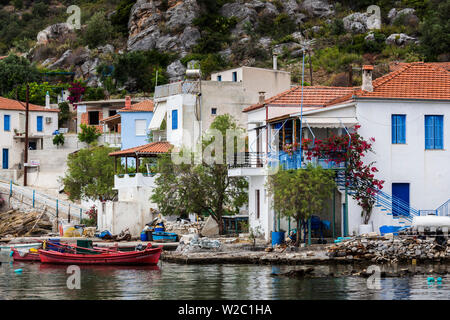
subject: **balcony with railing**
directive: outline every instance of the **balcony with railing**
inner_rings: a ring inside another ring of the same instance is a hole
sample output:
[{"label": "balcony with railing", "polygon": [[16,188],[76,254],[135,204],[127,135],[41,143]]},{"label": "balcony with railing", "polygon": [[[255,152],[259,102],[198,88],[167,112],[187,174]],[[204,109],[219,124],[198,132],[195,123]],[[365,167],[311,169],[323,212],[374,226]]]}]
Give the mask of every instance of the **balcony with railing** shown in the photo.
[{"label": "balcony with railing", "polygon": [[103,144],[108,144],[110,145],[108,146],[121,148],[121,134],[119,133],[110,132],[106,132],[99,137],[99,139],[102,143]]},{"label": "balcony with railing", "polygon": [[247,152],[235,154],[233,160],[228,163],[229,170],[229,174],[234,176],[243,175],[255,175],[264,174],[265,170],[270,169],[274,169],[280,167],[285,170],[306,169],[309,163],[315,166],[319,166],[325,169],[345,169],[346,163],[341,160],[344,151],[336,153],[336,155],[330,157],[320,156],[315,157],[310,155],[308,157],[308,150],[302,150],[301,155],[299,149],[290,154],[283,151],[265,153],[261,152]]},{"label": "balcony with railing", "polygon": [[200,90],[200,86],[199,82],[195,81],[180,81],[178,82],[174,82],[169,84],[157,86],[155,89],[154,98],[155,99],[161,98],[174,95],[183,94],[197,94]]}]

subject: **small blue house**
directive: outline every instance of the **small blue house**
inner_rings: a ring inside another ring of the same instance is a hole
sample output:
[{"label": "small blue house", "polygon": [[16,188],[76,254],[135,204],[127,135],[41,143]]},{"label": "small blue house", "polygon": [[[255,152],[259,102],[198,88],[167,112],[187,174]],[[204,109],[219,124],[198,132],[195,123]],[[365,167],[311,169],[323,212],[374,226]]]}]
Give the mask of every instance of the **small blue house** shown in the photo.
[{"label": "small blue house", "polygon": [[[154,104],[152,100],[144,100],[131,106],[131,100],[126,98],[125,107],[118,110],[116,115],[104,119],[100,121],[109,127],[109,132],[120,132],[121,140],[121,150],[128,149],[148,144],[148,128],[153,115]],[[134,159],[128,159],[128,165],[134,166]]]},{"label": "small blue house", "polygon": [[148,143],[147,137],[149,124],[153,116],[153,111],[154,105],[152,100],[146,100],[119,110],[117,111],[121,118],[121,141],[122,143],[121,150],[127,149],[138,146],[143,145]]}]

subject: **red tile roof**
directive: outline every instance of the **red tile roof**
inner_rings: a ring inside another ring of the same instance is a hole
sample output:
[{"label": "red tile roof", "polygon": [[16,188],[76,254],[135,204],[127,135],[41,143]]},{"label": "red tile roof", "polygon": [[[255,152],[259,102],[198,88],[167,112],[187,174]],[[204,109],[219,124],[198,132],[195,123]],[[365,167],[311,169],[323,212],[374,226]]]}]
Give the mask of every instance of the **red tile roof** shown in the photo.
[{"label": "red tile roof", "polygon": [[[1,97],[0,98],[0,109],[7,110],[14,110],[25,111],[25,102],[21,102],[24,104],[22,105],[19,101]],[[45,107],[37,105],[31,104],[29,104],[29,111],[51,112],[59,112],[59,109],[46,109]]]},{"label": "red tile roof", "polygon": [[128,108],[126,107],[119,110],[117,111],[120,112],[152,112],[154,109],[154,104],[152,100],[145,100],[138,103],[131,105],[132,106]]},{"label": "red tile roof", "polygon": [[[410,64],[411,63],[403,62],[393,62],[389,64],[389,67],[391,72],[396,71],[404,67],[405,66]],[[450,71],[450,62],[428,62],[430,63],[425,63],[433,66],[442,68],[448,71]]]},{"label": "red tile roof", "polygon": [[123,150],[113,152],[108,155],[111,156],[123,156],[121,157],[130,156],[134,156],[139,155],[137,156],[156,154],[160,154],[169,152],[173,147],[169,142],[163,141],[165,142],[155,142],[140,146]]},{"label": "red tile roof", "polygon": [[[307,86],[303,88],[303,107],[322,107],[336,98],[347,94],[353,92],[354,88],[350,87],[338,87],[316,86]],[[281,93],[264,101],[264,105],[259,103],[248,107],[243,110],[243,112],[247,112],[261,108],[265,105],[290,106],[288,107],[300,106],[302,91],[301,86],[297,86]]]},{"label": "red tile roof", "polygon": [[120,114],[116,114],[111,116],[110,116],[99,121],[100,122],[102,123],[111,121],[116,119],[120,119]]},{"label": "red tile roof", "polygon": [[450,100],[450,72],[431,63],[416,62],[407,64],[395,71],[378,78],[373,81],[373,92],[364,91],[360,89],[354,94],[358,97],[390,98],[407,99],[442,100]]}]

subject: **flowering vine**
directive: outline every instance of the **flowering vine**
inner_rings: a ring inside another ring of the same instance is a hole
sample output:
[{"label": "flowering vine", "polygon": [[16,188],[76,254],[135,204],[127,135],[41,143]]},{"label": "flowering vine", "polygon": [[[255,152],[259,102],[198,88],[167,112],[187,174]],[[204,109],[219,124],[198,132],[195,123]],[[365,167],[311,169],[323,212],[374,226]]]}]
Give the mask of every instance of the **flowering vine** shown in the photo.
[{"label": "flowering vine", "polygon": [[375,178],[375,174],[379,170],[374,166],[374,162],[364,163],[363,160],[368,151],[373,152],[372,145],[375,141],[373,137],[367,141],[358,133],[359,125],[356,125],[349,138],[349,135],[340,136],[332,135],[328,138],[324,140],[315,139],[313,146],[311,139],[302,139],[302,146],[306,152],[306,159],[311,161],[312,157],[324,158],[328,162],[333,161],[338,164],[346,161],[345,183],[348,188],[354,192],[351,196],[355,199],[362,210],[361,214],[363,218],[364,224],[367,224],[370,218],[373,207],[376,201],[376,195],[377,191],[383,188],[384,181]]},{"label": "flowering vine", "polygon": [[68,99],[72,104],[81,101],[81,98],[86,89],[81,83],[77,82],[72,82],[70,88],[69,86],[68,90],[70,93]]}]

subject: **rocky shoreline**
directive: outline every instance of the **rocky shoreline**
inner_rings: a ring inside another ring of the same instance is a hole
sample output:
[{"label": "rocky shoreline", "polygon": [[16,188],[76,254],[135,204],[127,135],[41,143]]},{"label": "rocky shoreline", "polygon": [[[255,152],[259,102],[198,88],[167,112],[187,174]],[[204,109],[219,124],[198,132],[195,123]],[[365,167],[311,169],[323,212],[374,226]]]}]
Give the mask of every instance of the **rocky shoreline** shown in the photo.
[{"label": "rocky shoreline", "polygon": [[425,263],[450,263],[450,240],[431,238],[422,239],[418,237],[377,237],[355,237],[330,245],[316,245],[299,248],[287,246],[278,246],[272,249],[261,247],[252,247],[251,245],[223,244],[219,247],[216,246],[212,248],[202,247],[196,242],[192,245],[181,243],[177,250],[169,252],[164,251],[161,257],[162,261],[187,264],[269,264],[278,265],[355,264],[367,265],[372,264],[387,264],[406,263],[410,264]]}]

